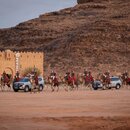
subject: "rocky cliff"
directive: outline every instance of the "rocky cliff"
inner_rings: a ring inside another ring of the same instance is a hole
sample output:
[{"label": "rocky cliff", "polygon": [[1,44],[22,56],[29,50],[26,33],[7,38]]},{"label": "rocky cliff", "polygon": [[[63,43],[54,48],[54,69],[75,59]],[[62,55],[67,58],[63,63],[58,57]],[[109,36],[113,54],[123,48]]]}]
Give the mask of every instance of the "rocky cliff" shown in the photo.
[{"label": "rocky cliff", "polygon": [[79,4],[82,4],[91,2],[100,3],[104,1],[108,2],[109,1],[111,0],[77,0],[78,5]]},{"label": "rocky cliff", "polygon": [[96,71],[104,70],[118,71],[122,71],[129,68],[130,62],[130,0],[104,0],[97,2],[99,0],[85,0],[89,2],[83,4],[79,4],[74,7],[65,9],[55,12],[44,14],[39,16],[39,18],[33,19],[26,22],[21,23],[15,27],[0,30],[0,49],[24,50],[37,51],[45,51],[45,64],[46,70],[49,66],[52,67],[56,67],[59,71],[63,71],[67,69],[73,69],[77,71],[81,71],[86,67]]}]

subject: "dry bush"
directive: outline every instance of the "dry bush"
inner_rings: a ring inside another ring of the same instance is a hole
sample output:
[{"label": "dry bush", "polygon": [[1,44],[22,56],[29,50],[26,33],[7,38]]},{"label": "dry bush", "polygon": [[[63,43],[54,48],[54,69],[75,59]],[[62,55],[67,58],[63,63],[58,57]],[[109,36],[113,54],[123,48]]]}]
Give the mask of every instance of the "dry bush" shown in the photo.
[{"label": "dry bush", "polygon": [[[38,75],[42,74],[41,73],[39,69],[38,68],[30,67],[28,68],[26,68],[23,72],[23,76],[28,76],[26,75],[30,74],[35,72],[33,71],[37,72]],[[35,69],[35,70],[34,70],[34,69]]]}]

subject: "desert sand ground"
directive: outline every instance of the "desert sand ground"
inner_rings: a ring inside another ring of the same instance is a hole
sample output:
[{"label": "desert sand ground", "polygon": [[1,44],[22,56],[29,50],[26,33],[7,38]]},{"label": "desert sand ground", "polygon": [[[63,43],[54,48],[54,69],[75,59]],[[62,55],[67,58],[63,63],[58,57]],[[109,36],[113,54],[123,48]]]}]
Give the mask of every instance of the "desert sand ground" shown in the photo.
[{"label": "desert sand ground", "polygon": [[16,93],[12,91],[13,92],[0,92],[0,130],[130,130],[130,90],[123,89],[117,90],[114,89],[110,90],[100,90],[96,91],[92,90],[85,90],[81,89],[77,91],[64,92],[66,91],[62,90],[58,92],[52,92],[48,89],[40,93],[33,93],[33,94],[21,92]]}]

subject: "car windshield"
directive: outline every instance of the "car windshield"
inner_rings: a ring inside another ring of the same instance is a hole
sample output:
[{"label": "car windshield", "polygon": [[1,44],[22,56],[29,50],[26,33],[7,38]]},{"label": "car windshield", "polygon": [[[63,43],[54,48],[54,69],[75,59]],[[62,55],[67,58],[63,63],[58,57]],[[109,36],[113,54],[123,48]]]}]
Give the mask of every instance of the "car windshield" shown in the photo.
[{"label": "car windshield", "polygon": [[39,81],[42,81],[42,78],[38,78]]},{"label": "car windshield", "polygon": [[118,78],[111,78],[111,81],[118,81],[120,79]]},{"label": "car windshield", "polygon": [[19,81],[20,82],[28,82],[30,80],[28,78],[24,78]]}]

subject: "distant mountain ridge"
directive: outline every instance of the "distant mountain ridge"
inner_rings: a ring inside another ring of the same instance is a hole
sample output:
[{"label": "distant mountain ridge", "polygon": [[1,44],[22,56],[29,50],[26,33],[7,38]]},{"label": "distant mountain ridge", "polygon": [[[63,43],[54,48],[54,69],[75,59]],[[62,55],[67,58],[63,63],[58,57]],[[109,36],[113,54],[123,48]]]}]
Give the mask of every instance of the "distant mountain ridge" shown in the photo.
[{"label": "distant mountain ridge", "polygon": [[98,0],[92,0],[84,4],[79,4],[74,7],[65,9],[58,11],[44,14],[39,16],[39,18],[33,19],[26,22],[21,23],[15,27],[7,29],[0,29],[0,49],[24,50],[35,51],[45,51],[45,63],[46,71],[50,67],[54,67],[60,72],[66,71],[68,69],[72,69],[77,71],[81,71],[85,68],[89,68],[95,72],[103,70],[103,71],[107,70],[116,71],[122,71],[128,69],[129,71],[130,59],[130,0],[101,0],[99,3]]},{"label": "distant mountain ridge", "polygon": [[95,2],[96,4],[96,2],[100,3],[104,1],[108,1],[107,2],[112,0],[77,0],[78,5],[79,4],[82,4],[90,2]]}]

